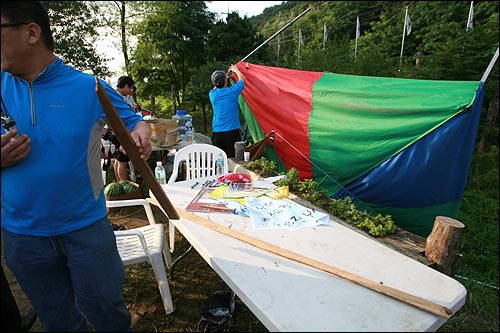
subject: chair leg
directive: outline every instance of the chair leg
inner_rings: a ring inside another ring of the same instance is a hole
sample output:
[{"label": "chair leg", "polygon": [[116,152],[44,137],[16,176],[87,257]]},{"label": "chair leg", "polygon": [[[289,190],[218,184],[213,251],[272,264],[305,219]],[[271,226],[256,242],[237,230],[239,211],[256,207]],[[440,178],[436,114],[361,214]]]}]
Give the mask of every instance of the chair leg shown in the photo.
[{"label": "chair leg", "polygon": [[175,248],[175,224],[174,226],[173,222],[169,221],[169,240],[170,252],[173,253]]},{"label": "chair leg", "polygon": [[167,265],[167,268],[170,268],[172,264],[172,258],[170,252],[166,243],[164,241],[163,243],[163,248],[162,250],[163,256]]},{"label": "chair leg", "polygon": [[166,314],[171,314],[174,310],[173,303],[167,278],[165,268],[161,254],[158,253],[151,256],[152,263],[151,263],[156,277],[159,289],[162,299]]}]

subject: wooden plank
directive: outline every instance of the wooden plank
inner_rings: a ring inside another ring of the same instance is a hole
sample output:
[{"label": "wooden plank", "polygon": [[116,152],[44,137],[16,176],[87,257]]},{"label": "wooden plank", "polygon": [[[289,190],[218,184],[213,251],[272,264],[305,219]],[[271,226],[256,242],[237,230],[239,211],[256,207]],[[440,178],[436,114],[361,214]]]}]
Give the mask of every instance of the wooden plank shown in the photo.
[{"label": "wooden plank", "polygon": [[179,219],[179,216],[176,210],[157,181],[151,169],[145,160],[140,158],[140,154],[129,132],[109,98],[98,78],[96,78],[96,90],[99,100],[108,119],[109,123],[120,143],[124,148],[137,171],[142,175],[143,179],[155,196],[168,217],[172,219]]},{"label": "wooden plank", "polygon": [[[221,233],[252,245],[256,247],[272,253],[324,271],[330,273],[367,288],[378,292],[443,318],[449,319],[454,311],[448,308],[421,298],[368,279],[323,263],[263,241],[249,236],[229,228],[220,225],[205,218],[186,211],[178,207],[176,209],[181,217],[199,224]],[[159,207],[158,201],[153,198],[147,198],[148,202]]]}]

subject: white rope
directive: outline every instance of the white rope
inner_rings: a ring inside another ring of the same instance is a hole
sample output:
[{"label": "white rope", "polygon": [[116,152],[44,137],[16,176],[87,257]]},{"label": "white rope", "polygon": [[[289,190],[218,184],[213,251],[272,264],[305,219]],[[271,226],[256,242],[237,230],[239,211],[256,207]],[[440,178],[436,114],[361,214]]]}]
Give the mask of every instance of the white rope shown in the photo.
[{"label": "white rope", "polygon": [[371,213],[379,213],[373,209],[355,195],[348,190],[342,185],[339,183],[332,177],[306,156],[295,147],[289,142],[281,135],[274,130],[272,130],[271,134],[271,138],[275,133],[278,136],[287,144],[299,154],[306,160],[319,170],[328,178],[331,180],[351,196],[357,200],[370,210]]},{"label": "white rope", "polygon": [[459,275],[455,274],[455,277],[462,278],[460,279],[468,280],[481,285],[494,289],[499,290],[499,287],[479,281],[469,278]]}]

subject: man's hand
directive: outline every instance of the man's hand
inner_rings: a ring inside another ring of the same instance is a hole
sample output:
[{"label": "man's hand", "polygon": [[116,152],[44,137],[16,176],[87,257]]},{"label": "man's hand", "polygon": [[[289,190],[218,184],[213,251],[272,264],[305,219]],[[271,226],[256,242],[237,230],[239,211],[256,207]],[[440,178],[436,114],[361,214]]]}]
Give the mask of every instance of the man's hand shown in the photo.
[{"label": "man's hand", "polygon": [[236,74],[239,80],[245,81],[245,77],[237,67],[237,66],[233,64],[229,66],[229,71],[231,71]]},{"label": "man's hand", "polygon": [[29,154],[30,150],[30,146],[31,140],[26,134],[24,134],[16,138],[15,137],[18,133],[18,129],[11,129],[11,130],[2,135],[1,136],[1,166],[2,168],[10,166],[15,164],[19,162],[25,158]]},{"label": "man's hand", "polygon": [[144,121],[140,121],[142,122],[137,123],[133,130],[132,130],[130,134],[140,154],[140,158],[144,160],[148,159],[152,151],[151,138],[151,131],[149,123]]}]

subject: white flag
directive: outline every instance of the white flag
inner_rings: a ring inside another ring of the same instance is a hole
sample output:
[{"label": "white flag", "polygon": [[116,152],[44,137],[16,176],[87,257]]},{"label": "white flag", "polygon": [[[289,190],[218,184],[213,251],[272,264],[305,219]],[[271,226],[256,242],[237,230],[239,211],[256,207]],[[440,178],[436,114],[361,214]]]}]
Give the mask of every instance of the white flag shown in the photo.
[{"label": "white flag", "polygon": [[474,16],[474,5],[472,0],[471,2],[470,9],[467,23],[466,32],[470,27],[471,29],[473,28]]},{"label": "white flag", "polygon": [[324,23],[324,28],[323,43],[323,47],[325,47],[326,42],[328,38],[328,35],[326,23]]},{"label": "white flag", "polygon": [[360,37],[360,25],[359,16],[357,17],[356,30],[356,39],[357,41]]},{"label": "white flag", "polygon": [[359,16],[357,17],[356,26],[356,31],[355,48],[355,58],[357,58],[357,54],[358,40],[360,36],[360,29]]},{"label": "white flag", "polygon": [[302,45],[303,47],[304,43],[303,36],[301,32],[301,29],[299,29],[299,41],[300,45]]},{"label": "white flag", "polygon": [[279,58],[280,48],[280,35],[278,35],[277,44],[277,55]]},{"label": "white flag", "polygon": [[405,23],[406,29],[406,33],[407,37],[411,32],[412,28],[412,23],[409,15],[409,11],[407,9],[406,14]]}]

